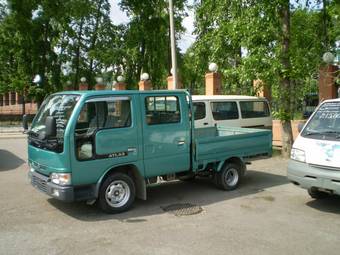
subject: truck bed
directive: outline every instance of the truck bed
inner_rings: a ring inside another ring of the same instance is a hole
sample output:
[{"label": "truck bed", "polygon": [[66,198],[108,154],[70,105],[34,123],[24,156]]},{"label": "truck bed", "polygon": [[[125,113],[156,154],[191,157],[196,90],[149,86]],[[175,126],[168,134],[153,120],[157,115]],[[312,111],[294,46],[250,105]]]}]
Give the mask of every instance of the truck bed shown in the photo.
[{"label": "truck bed", "polygon": [[247,160],[261,156],[271,156],[272,150],[272,133],[270,130],[254,129],[233,127],[217,126],[219,127],[200,128],[195,130],[194,134],[195,136],[195,166],[200,169],[205,167],[209,163],[223,161],[231,157],[240,157]]}]

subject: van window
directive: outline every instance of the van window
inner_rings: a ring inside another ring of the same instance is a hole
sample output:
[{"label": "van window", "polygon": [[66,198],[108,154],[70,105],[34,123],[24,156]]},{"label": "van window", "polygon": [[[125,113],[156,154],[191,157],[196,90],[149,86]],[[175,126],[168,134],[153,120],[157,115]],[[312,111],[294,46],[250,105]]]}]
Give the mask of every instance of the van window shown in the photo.
[{"label": "van window", "polygon": [[245,102],[240,102],[240,106],[241,110],[242,118],[259,118],[266,117],[270,116],[269,108],[267,102],[263,101],[243,101]]},{"label": "van window", "polygon": [[194,120],[198,120],[203,119],[206,117],[206,110],[205,103],[201,102],[195,102],[194,104],[193,102],[194,114]]},{"label": "van window", "polygon": [[212,102],[211,104],[212,112],[214,120],[225,120],[238,119],[239,117],[238,109],[237,106],[236,102]]},{"label": "van window", "polygon": [[148,125],[167,124],[172,123],[176,123],[180,122],[180,112],[179,101],[177,97],[173,96],[159,96],[155,97],[146,97],[145,101],[146,115],[146,121]]}]

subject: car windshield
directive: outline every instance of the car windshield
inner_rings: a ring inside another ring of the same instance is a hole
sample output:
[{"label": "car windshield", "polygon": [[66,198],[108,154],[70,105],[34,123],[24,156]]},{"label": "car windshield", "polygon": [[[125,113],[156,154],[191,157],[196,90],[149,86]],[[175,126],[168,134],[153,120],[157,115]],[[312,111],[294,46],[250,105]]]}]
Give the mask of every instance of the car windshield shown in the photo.
[{"label": "car windshield", "polygon": [[45,124],[47,116],[52,116],[56,119],[57,129],[57,133],[56,137],[59,141],[63,138],[64,134],[68,121],[75,106],[79,98],[79,95],[64,95],[53,95],[47,98],[43,103],[39,111],[32,124],[30,131],[32,133],[36,136],[45,137],[40,135],[45,132],[46,125]]},{"label": "car windshield", "polygon": [[311,137],[319,139],[328,140],[340,140],[340,102],[328,102],[323,104],[322,104],[304,129],[302,133],[302,137]]}]

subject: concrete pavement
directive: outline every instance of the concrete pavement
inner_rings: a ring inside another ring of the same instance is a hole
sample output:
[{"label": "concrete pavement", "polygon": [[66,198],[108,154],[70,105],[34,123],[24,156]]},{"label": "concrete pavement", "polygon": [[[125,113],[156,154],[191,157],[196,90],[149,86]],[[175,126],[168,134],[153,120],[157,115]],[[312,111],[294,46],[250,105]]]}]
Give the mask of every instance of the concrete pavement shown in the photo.
[{"label": "concrete pavement", "polygon": [[[239,189],[231,192],[218,191],[211,182],[204,180],[192,182],[177,182],[155,186],[148,189],[148,201],[137,201],[132,211],[117,215],[106,215],[95,207],[79,203],[66,204],[50,198],[31,187],[27,179],[27,155],[25,139],[1,139],[0,147],[0,254],[165,254],[224,254],[285,254],[339,254],[338,247],[340,240],[340,199],[334,197],[320,201],[312,200],[305,191],[290,184],[285,177],[287,161],[277,157],[267,160],[256,161],[253,165],[248,166],[248,173]],[[161,208],[170,204],[187,202],[201,206],[204,210],[200,214],[180,217],[164,212]]]}]

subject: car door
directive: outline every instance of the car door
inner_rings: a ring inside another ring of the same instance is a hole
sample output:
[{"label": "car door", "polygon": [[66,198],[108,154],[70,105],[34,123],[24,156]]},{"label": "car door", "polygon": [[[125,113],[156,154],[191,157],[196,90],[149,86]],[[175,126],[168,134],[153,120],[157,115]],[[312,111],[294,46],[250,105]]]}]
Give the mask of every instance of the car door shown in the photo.
[{"label": "car door", "polygon": [[184,94],[176,93],[153,94],[141,94],[141,103],[143,118],[143,136],[144,158],[144,163],[145,173],[147,177],[157,176],[172,173],[189,170],[190,166],[190,128],[188,106]]},{"label": "car door", "polygon": [[227,126],[236,127],[240,127],[241,125],[240,120],[240,116],[238,106],[236,101],[216,100],[217,101],[212,101],[210,102],[210,106],[212,114],[212,119],[213,125]]},{"label": "car door", "polygon": [[210,112],[207,109],[208,103],[203,101],[197,101],[193,102],[193,108],[195,124],[195,128],[211,127],[213,124],[211,120],[211,114],[207,114]]},{"label": "car door", "polygon": [[83,106],[78,117],[74,132],[74,151],[73,164],[74,168],[72,171],[75,179],[78,183],[74,184],[91,183],[98,179],[105,171],[114,166],[136,161],[140,155],[137,149],[138,141],[138,132],[136,124],[136,116],[133,104],[132,96],[108,96],[106,97],[98,97],[87,100]]}]

